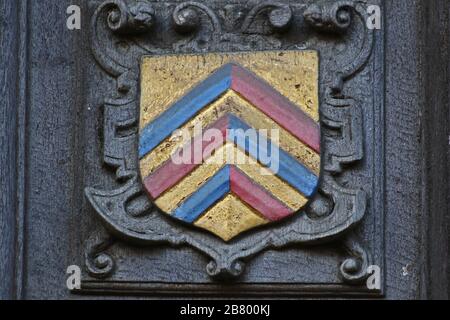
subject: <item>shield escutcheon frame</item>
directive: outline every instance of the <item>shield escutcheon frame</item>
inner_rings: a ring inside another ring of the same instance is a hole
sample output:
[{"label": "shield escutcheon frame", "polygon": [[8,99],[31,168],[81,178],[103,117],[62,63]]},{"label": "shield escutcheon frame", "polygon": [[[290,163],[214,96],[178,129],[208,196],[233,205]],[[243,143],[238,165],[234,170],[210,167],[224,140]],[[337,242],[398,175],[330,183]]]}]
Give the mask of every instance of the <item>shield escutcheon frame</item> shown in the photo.
[{"label": "shield escutcheon frame", "polygon": [[320,138],[318,90],[319,57],[317,51],[305,50],[292,51],[275,51],[149,56],[144,56],[141,61],[140,92],[140,130],[139,159],[141,178],[146,192],[160,210],[183,222],[209,231],[225,241],[229,241],[244,232],[265,225],[281,221],[301,212],[316,193],[320,175]]},{"label": "shield escutcheon frame", "polygon": [[[350,62],[336,65],[331,69],[322,68],[319,73],[321,126],[322,168],[318,189],[302,214],[294,215],[287,219],[242,233],[225,241],[215,235],[195,227],[181,223],[161,213],[145,192],[140,174],[138,144],[140,93],[140,60],[153,49],[150,44],[137,40],[127,55],[112,52],[102,47],[101,35],[106,34],[120,39],[142,35],[154,28],[156,12],[152,4],[144,1],[137,3],[119,0],[110,0],[100,5],[93,16],[92,33],[93,51],[98,63],[117,79],[117,92],[105,101],[103,136],[103,158],[105,163],[114,168],[120,187],[110,190],[86,187],[86,196],[110,234],[129,242],[150,245],[165,243],[177,246],[186,245],[197,249],[211,260],[206,267],[207,274],[215,279],[236,279],[244,273],[246,261],[268,249],[274,250],[294,245],[308,245],[328,242],[345,235],[362,220],[365,214],[367,195],[361,188],[354,188],[342,185],[336,177],[345,171],[345,166],[363,159],[362,122],[361,108],[345,91],[350,79],[359,73],[371,57],[374,38],[373,31],[364,30],[363,35],[364,40],[355,58]],[[225,52],[238,53],[249,51],[245,44],[230,51],[229,38],[238,37],[244,44],[255,17],[268,10],[271,24],[269,35],[273,32],[282,33],[289,27],[294,13],[301,9],[303,25],[320,34],[341,34],[347,31],[355,20],[364,21],[366,14],[365,8],[357,2],[334,1],[320,1],[319,4],[303,4],[298,9],[294,4],[264,3],[251,9],[246,20],[242,24],[239,35],[223,31],[215,19],[211,19],[214,32],[207,32],[213,39],[207,52],[221,54]],[[344,281],[350,283],[361,283],[367,275],[366,270],[371,260],[370,256],[354,237],[350,235],[345,242],[350,255],[358,257],[357,267],[353,268],[354,258],[342,262],[339,271]],[[199,10],[212,17],[210,10],[202,4],[188,2],[177,5],[172,14],[176,31],[181,34],[198,32],[183,20],[179,20],[179,16]],[[186,39],[182,38],[165,51],[161,50],[159,54],[178,52],[180,57],[187,53],[199,54],[198,44],[186,46]],[[320,54],[320,42],[325,41],[326,37],[314,36],[315,45],[294,49],[287,47],[276,48],[282,52],[309,50],[314,50]],[[91,274],[96,277],[108,277],[113,269],[99,270],[90,263],[91,256],[87,254],[87,264]],[[272,50],[278,46],[270,35],[270,42],[258,45],[261,49]],[[349,13],[349,21],[335,20],[337,12]],[[261,26],[262,33],[261,40],[265,41],[266,25]]]}]

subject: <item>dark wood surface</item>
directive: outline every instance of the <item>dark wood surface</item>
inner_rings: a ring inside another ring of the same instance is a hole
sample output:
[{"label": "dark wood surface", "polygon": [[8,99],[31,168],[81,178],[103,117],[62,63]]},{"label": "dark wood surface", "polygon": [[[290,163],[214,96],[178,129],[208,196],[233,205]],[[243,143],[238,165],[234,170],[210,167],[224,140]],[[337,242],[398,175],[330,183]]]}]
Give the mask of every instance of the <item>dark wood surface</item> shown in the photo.
[{"label": "dark wood surface", "polygon": [[[75,264],[82,266],[85,241],[100,225],[86,201],[83,189],[97,181],[96,171],[102,170],[101,151],[98,137],[102,122],[97,113],[105,98],[116,85],[94,64],[89,43],[89,9],[87,1],[27,1],[3,0],[0,4],[0,90],[2,97],[0,120],[0,180],[2,185],[0,232],[0,298],[57,299],[100,298],[107,294],[117,298],[124,291],[108,287],[100,280],[88,297],[71,294],[65,286],[67,265]],[[384,82],[374,95],[383,109],[378,115],[381,125],[375,128],[374,135],[383,139],[382,152],[377,160],[384,194],[374,194],[373,203],[382,214],[382,223],[370,213],[369,218],[384,224],[384,233],[367,236],[364,232],[383,230],[369,221],[362,230],[362,237],[384,242],[376,245],[375,255],[384,262],[384,298],[391,299],[448,298],[448,268],[449,184],[448,179],[449,133],[448,76],[449,6],[446,0],[415,0],[407,1],[385,0],[383,40],[378,42],[374,54],[383,58],[373,77],[382,69]],[[325,283],[334,280],[337,257],[335,246],[311,250],[290,248],[268,253],[254,261],[244,287],[262,281],[262,286],[249,288],[269,297],[273,291],[272,282],[285,282],[284,296],[309,288],[297,284],[322,278]],[[152,272],[162,279],[172,278],[179,286],[194,279],[202,284],[211,281],[204,273],[204,258],[191,249],[157,247],[150,250],[119,242],[114,251],[129,269],[119,269],[117,278],[129,279],[133,275],[152,280],[149,269],[135,266],[152,266]],[[65,27],[67,6],[77,2],[84,12],[81,31],[70,31]],[[173,295],[175,285],[161,283],[154,291],[153,297]],[[307,273],[291,277],[288,266],[295,264]],[[189,297],[190,285],[184,285],[179,294]],[[327,287],[336,296],[349,297],[343,292]],[[214,288],[210,286],[197,294],[204,297]],[[111,175],[102,182],[111,186],[115,178]],[[192,261],[191,269],[186,272],[183,260]],[[284,266],[286,271],[275,272],[272,266]],[[326,296],[330,292],[317,290],[315,296]],[[141,289],[138,285],[132,292],[138,294]],[[308,267],[308,262],[319,268]]]},{"label": "dark wood surface", "polygon": [[[17,73],[18,67],[15,55],[18,52],[10,49],[9,44],[13,47],[17,46],[17,42],[14,37],[18,34],[16,22],[18,16],[15,2],[1,2],[0,9],[4,26],[1,31],[0,54],[2,58],[0,64],[2,75],[0,82],[0,92],[3,100],[0,117],[1,138],[0,139],[0,168],[0,175],[2,191],[1,201],[0,240],[0,282],[4,284],[0,292],[2,298],[12,296],[13,292],[13,276],[15,268],[14,264],[15,260],[14,242],[15,220],[14,222],[16,186],[15,174],[16,162],[15,146],[16,136],[16,112],[15,107],[17,102],[16,91],[16,87],[11,85],[11,83],[17,83]],[[8,17],[8,19],[3,20],[3,17]]]}]

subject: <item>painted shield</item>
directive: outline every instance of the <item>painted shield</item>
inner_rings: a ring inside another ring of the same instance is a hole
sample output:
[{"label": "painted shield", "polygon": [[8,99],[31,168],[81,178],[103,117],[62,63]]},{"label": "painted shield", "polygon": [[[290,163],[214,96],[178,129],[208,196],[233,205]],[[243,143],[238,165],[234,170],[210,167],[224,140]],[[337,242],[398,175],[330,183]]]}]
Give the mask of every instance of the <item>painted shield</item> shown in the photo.
[{"label": "painted shield", "polygon": [[141,90],[139,158],[142,181],[149,196],[162,211],[174,218],[206,230],[227,241],[248,230],[287,218],[295,214],[300,214],[317,190],[320,171],[320,133],[318,104],[318,56],[316,51],[266,51],[261,52],[144,57],[141,63]]}]

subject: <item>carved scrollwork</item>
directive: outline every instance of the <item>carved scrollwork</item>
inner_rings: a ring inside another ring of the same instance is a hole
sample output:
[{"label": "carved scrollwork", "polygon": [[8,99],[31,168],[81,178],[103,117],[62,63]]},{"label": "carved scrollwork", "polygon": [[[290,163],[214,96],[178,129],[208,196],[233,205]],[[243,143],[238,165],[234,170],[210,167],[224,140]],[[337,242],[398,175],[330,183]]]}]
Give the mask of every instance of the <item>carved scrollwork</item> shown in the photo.
[{"label": "carved scrollwork", "polygon": [[114,242],[113,238],[105,233],[101,235],[96,233],[92,237],[87,240],[85,255],[85,263],[88,271],[91,276],[95,278],[105,278],[109,276],[113,273],[115,267],[115,263],[113,259],[109,254],[105,252]]},{"label": "carved scrollwork", "polygon": [[218,18],[214,12],[210,8],[203,4],[196,2],[190,1],[183,3],[179,4],[174,10],[172,15],[174,24],[178,32],[184,33],[191,32],[199,28],[200,24],[200,18],[198,12],[199,11],[205,14],[209,19],[212,25],[213,31],[213,35],[218,36],[220,35],[222,30],[220,22]]},{"label": "carved scrollwork", "polygon": [[181,245],[186,244],[198,249],[213,260],[207,265],[207,271],[210,276],[220,279],[240,276],[244,270],[244,260],[249,259],[265,249],[274,248],[280,248],[289,244],[302,244],[323,242],[334,238],[338,235],[356,225],[364,216],[366,205],[366,194],[361,190],[354,190],[341,187],[330,176],[324,175],[322,186],[322,193],[328,198],[332,200],[333,206],[325,206],[324,214],[314,216],[300,214],[285,222],[243,235],[232,242],[226,243],[211,235],[201,233],[192,228],[181,225],[172,219],[153,211],[148,211],[148,214],[140,217],[130,216],[125,205],[129,199],[141,191],[136,179],[131,180],[121,188],[111,191],[105,191],[89,188],[86,191],[87,196],[109,230],[119,237],[145,244],[166,241],[174,245]]},{"label": "carved scrollwork", "polygon": [[323,133],[326,140],[330,140],[329,147],[326,152],[325,170],[334,173],[342,173],[344,164],[350,164],[362,159],[363,155],[362,112],[359,105],[350,97],[346,97],[343,93],[345,83],[361,71],[368,62],[373,50],[374,37],[373,30],[366,28],[367,12],[364,6],[360,2],[343,0],[334,2],[326,1],[321,1],[311,4],[303,13],[306,22],[312,27],[320,32],[330,32],[345,33],[351,26],[353,21],[358,17],[364,31],[360,36],[362,44],[356,56],[351,58],[349,63],[337,66],[332,78],[326,88],[325,96],[321,111],[322,115]]},{"label": "carved scrollwork", "polygon": [[323,139],[327,142],[328,148],[324,151],[323,156],[325,158],[324,165],[324,169],[332,173],[339,173],[343,171],[343,166],[362,159],[363,155],[363,142],[362,144],[363,128],[362,111],[359,105],[352,99],[338,99],[330,97],[322,104],[321,109],[322,119],[321,117]]},{"label": "carved scrollwork", "polygon": [[155,12],[151,5],[146,2],[138,2],[128,6],[124,1],[115,0],[105,4],[105,8],[110,9],[108,13],[107,20],[108,27],[114,32],[121,34],[134,34],[143,33],[149,31],[153,27],[155,16],[154,18]]},{"label": "carved scrollwork", "polygon": [[[222,26],[215,12],[205,5],[201,3],[193,1],[189,1],[177,5],[174,10],[172,16],[173,24],[176,31],[181,34],[189,36],[173,44],[174,51],[180,52],[194,49],[200,51],[205,50],[210,43],[214,43],[218,41],[222,35]],[[201,15],[205,16],[209,20],[210,26],[207,31],[201,32],[201,26],[202,22]]]},{"label": "carved scrollwork", "polygon": [[[337,67],[334,76],[326,90],[326,96],[321,111],[322,132],[329,148],[325,152],[325,161],[324,169],[333,174],[341,173],[344,169],[343,165],[350,164],[362,159],[364,154],[363,145],[363,119],[361,107],[351,98],[343,95],[344,84],[363,69],[368,62],[373,50],[374,40],[373,31],[366,28],[367,12],[363,5],[359,2],[343,0],[334,2],[322,1],[311,5],[304,11],[304,17],[308,24],[320,32],[344,33],[349,29],[355,16],[358,16],[364,28],[364,32],[361,36],[362,40],[362,45],[357,55],[347,64]],[[361,284],[367,277],[367,272],[371,259],[370,255],[352,232],[344,239],[344,247],[350,256],[341,263],[339,270],[343,281],[350,284]]]},{"label": "carved scrollwork", "polygon": [[281,3],[271,1],[267,1],[253,7],[248,14],[243,23],[241,29],[243,33],[251,33],[250,27],[255,21],[257,16],[265,12],[267,18],[270,25],[274,30],[279,32],[284,31],[290,26],[293,18],[293,14],[292,10],[289,5]]},{"label": "carved scrollwork", "polygon": [[366,8],[360,3],[356,1],[341,1],[331,2],[327,0],[310,5],[304,12],[304,17],[310,26],[322,32],[344,32],[348,30],[351,25],[355,15],[359,17],[364,27],[365,33],[363,36],[363,45],[357,56],[353,58],[349,64],[339,67],[330,86],[332,96],[339,96],[342,92],[344,84],[347,81],[364,67],[367,63],[372,52],[374,40],[373,37],[373,31],[365,27],[365,23],[368,17]]},{"label": "carved scrollwork", "polygon": [[304,12],[304,18],[313,27],[322,31],[329,32],[344,32],[350,27],[352,20],[352,11],[354,7],[354,1],[338,1],[332,4],[328,1],[322,1],[320,2],[311,4]]},{"label": "carved scrollwork", "polygon": [[225,260],[217,260],[217,259],[209,262],[206,268],[208,275],[214,278],[221,280],[226,280],[226,279],[239,277],[245,269],[245,263],[240,260],[233,260],[229,261]]},{"label": "carved scrollwork", "polygon": [[133,89],[133,85],[137,79],[137,73],[134,69],[128,58],[118,52],[117,45],[106,44],[103,39],[110,37],[109,33],[125,36],[142,34],[148,31],[153,27],[155,19],[155,12],[153,8],[149,3],[141,1],[129,4],[123,0],[107,0],[98,7],[93,16],[92,21],[92,27],[91,40],[94,57],[104,70],[117,79],[117,86],[119,94],[127,94]]},{"label": "carved scrollwork", "polygon": [[341,263],[340,268],[340,274],[344,281],[351,284],[359,284],[363,282],[367,279],[369,266],[371,265],[371,257],[367,250],[364,248],[359,239],[356,239],[355,235],[351,234],[344,240],[343,244],[346,251],[350,256]]},{"label": "carved scrollwork", "polygon": [[[225,243],[214,236],[178,223],[156,211],[149,199],[143,194],[137,166],[138,119],[137,114],[138,60],[142,55],[150,53],[149,46],[141,45],[137,38],[153,41],[155,37],[150,31],[163,26],[158,25],[160,12],[157,8],[158,3],[142,1],[108,0],[99,6],[92,18],[92,44],[94,56],[101,67],[118,81],[118,93],[105,103],[103,160],[106,164],[114,169],[120,186],[113,190],[103,190],[96,188],[86,188],[86,194],[90,202],[109,231],[117,237],[145,244],[166,243],[174,246],[187,245],[195,248],[210,259],[205,270],[210,276],[219,279],[237,278],[244,273],[247,261],[264,250],[280,248],[292,244],[302,245],[329,241],[342,235],[360,222],[366,210],[366,193],[358,188],[343,187],[336,181],[336,176],[345,170],[345,166],[361,159],[364,154],[362,113],[361,106],[352,98],[344,95],[345,84],[368,63],[373,48],[373,33],[365,28],[364,33],[356,36],[363,41],[356,58],[352,57],[351,61],[335,67],[332,80],[323,84],[327,87],[321,106],[321,118],[324,144],[323,165],[324,172],[319,193],[304,214],[299,214],[289,220],[276,225],[246,233],[229,243]],[[174,10],[168,15],[172,19],[168,33],[176,31],[176,40],[166,43],[158,37],[159,43],[152,43],[152,48],[159,47],[155,52],[161,54],[186,51],[192,52],[242,50],[252,50],[252,41],[257,42],[257,48],[283,48],[282,41],[263,32],[252,31],[252,27],[257,19],[267,21],[272,31],[288,31],[294,20],[294,5],[270,1],[266,1],[251,8],[236,32],[224,32],[220,20],[213,10],[203,3],[190,1],[169,6]],[[304,20],[310,26],[321,33],[334,33],[344,36],[355,24],[355,15],[364,25],[365,11],[360,2],[346,1],[321,1],[310,5],[303,11]],[[113,273],[114,263],[104,252],[110,242],[95,241],[87,247],[86,264],[90,273],[95,277],[105,277]],[[351,257],[342,263],[340,270],[344,282],[356,283],[363,278],[362,271],[370,258],[355,239],[348,247]],[[203,34],[212,38],[205,47],[199,48],[198,37]],[[126,42],[130,48],[125,54],[114,45],[117,40]],[[203,22],[206,18],[211,25]],[[244,7],[239,12],[247,12]]]}]

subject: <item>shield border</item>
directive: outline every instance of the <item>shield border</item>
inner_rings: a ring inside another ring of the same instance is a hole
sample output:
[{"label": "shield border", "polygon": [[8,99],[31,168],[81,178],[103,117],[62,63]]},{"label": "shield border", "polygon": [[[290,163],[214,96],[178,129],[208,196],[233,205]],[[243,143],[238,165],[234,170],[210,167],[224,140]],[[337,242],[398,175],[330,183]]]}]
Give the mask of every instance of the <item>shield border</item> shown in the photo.
[{"label": "shield border", "polygon": [[[151,244],[164,242],[174,245],[191,245],[212,259],[206,269],[211,277],[236,277],[242,274],[245,268],[244,261],[268,248],[279,248],[292,244],[309,244],[332,240],[350,230],[363,218],[366,207],[366,195],[364,191],[341,187],[333,176],[343,171],[343,165],[360,160],[363,156],[362,143],[362,109],[350,98],[342,96],[343,89],[349,79],[359,72],[371,56],[373,44],[373,32],[367,29],[364,35],[365,43],[355,60],[334,73],[325,90],[325,98],[321,105],[322,125],[331,129],[348,127],[354,138],[344,136],[343,142],[328,141],[327,160],[323,169],[323,176],[320,183],[320,194],[313,202],[307,215],[300,221],[288,221],[268,230],[262,229],[226,244],[219,244],[203,232],[196,232],[185,226],[175,226],[152,210],[152,204],[142,196],[142,186],[137,173],[136,159],[133,152],[137,138],[136,132],[129,129],[137,125],[135,114],[137,109],[136,90],[136,70],[117,59],[107,58],[101,48],[96,45],[98,33],[93,31],[94,54],[98,62],[117,79],[119,93],[125,93],[125,97],[106,101],[104,123],[104,162],[116,169],[116,176],[119,181],[127,181],[123,186],[115,190],[104,190],[88,187],[85,191],[87,197],[109,231],[120,238],[146,244]],[[356,2],[332,2],[324,1],[319,7],[313,6],[304,11],[305,22],[320,32],[341,32],[349,28],[351,21],[343,22],[336,19],[337,12],[352,12],[364,22],[366,18],[366,10]],[[348,269],[346,260],[341,266],[340,270],[344,280],[350,282],[360,281],[366,277],[365,267],[370,260],[365,251],[353,242],[348,245],[350,254],[355,254],[361,258],[363,263],[357,271]],[[134,17],[133,12],[123,0],[110,0],[103,3],[97,10],[93,18],[93,28],[97,28],[97,23],[107,20],[105,13],[111,10],[118,10],[121,16]],[[120,19],[118,26],[108,20],[105,24],[114,32],[131,34],[145,31],[151,27],[151,23],[143,24],[137,20],[127,19],[122,26]],[[105,267],[103,271],[95,275],[99,277],[107,276],[109,269]],[[322,14],[319,19],[312,12],[319,9]],[[286,10],[286,6],[280,5],[277,9]],[[152,11],[150,7],[145,10],[151,16]],[[149,223],[143,229],[143,223]]]}]

